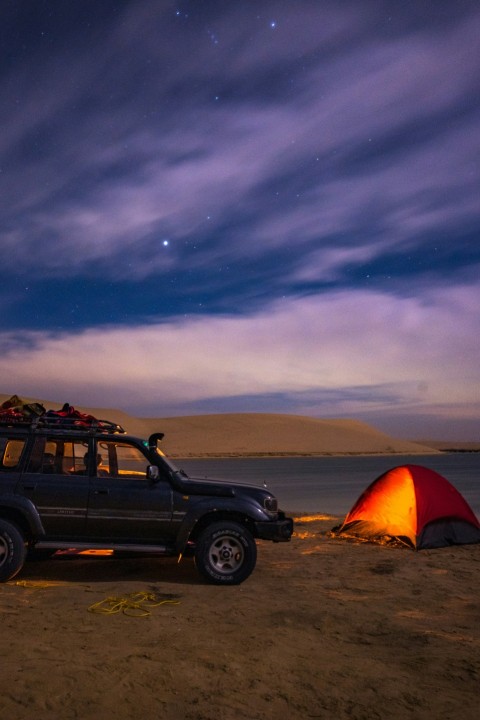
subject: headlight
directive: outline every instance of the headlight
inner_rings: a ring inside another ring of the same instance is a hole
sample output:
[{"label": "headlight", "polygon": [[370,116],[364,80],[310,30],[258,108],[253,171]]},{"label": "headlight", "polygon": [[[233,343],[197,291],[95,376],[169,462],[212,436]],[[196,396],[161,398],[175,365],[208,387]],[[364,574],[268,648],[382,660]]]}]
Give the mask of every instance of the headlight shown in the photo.
[{"label": "headlight", "polygon": [[277,512],[278,510],[278,503],[277,498],[269,496],[269,497],[264,498],[264,508],[269,512]]}]

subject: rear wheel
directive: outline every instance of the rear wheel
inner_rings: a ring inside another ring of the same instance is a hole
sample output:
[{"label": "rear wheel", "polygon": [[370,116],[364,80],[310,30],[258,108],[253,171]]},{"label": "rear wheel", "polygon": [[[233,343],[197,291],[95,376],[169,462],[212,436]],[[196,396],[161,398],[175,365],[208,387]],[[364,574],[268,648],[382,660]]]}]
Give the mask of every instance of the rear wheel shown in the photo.
[{"label": "rear wheel", "polygon": [[26,549],[25,540],[19,529],[14,525],[6,520],[0,519],[0,582],[5,582],[11,579],[20,571],[24,564],[26,555]]},{"label": "rear wheel", "polygon": [[233,522],[219,522],[209,525],[200,535],[195,546],[195,563],[199,572],[211,583],[226,585],[234,585],[243,582],[252,572],[255,567],[257,552],[255,540],[250,532],[243,525]]}]

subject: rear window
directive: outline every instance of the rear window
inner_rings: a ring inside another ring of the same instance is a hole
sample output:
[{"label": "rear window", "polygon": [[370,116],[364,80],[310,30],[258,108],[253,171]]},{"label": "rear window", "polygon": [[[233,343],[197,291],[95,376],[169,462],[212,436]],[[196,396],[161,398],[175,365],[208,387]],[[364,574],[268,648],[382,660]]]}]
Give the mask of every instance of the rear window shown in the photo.
[{"label": "rear window", "polygon": [[28,473],[46,473],[67,475],[88,474],[88,470],[86,466],[85,461],[88,449],[88,442],[54,437],[46,437],[41,436],[36,438],[27,469]]},{"label": "rear window", "polygon": [[19,466],[22,453],[25,446],[25,439],[9,438],[2,437],[0,440],[0,456],[1,460],[0,465],[0,470],[6,471],[15,469]]}]

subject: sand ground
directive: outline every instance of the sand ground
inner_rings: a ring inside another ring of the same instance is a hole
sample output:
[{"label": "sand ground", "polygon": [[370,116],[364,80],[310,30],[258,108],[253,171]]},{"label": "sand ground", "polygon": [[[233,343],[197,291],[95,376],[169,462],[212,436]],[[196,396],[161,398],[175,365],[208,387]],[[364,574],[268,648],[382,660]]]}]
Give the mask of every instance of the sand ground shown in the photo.
[{"label": "sand ground", "polygon": [[[336,521],[319,519],[308,522],[298,521],[291,544],[260,543],[256,571],[243,585],[225,589],[201,582],[191,560],[139,558],[133,559],[68,555],[28,564],[15,580],[0,586],[0,610],[3,662],[0,677],[0,711],[8,720],[78,719],[82,720],[156,718],[167,720],[267,720],[273,718],[399,719],[472,720],[477,717],[480,682],[480,544],[420,552],[335,539],[326,534]],[[178,602],[148,607],[144,616],[90,612],[89,607],[110,597],[121,599],[139,591]]]}]

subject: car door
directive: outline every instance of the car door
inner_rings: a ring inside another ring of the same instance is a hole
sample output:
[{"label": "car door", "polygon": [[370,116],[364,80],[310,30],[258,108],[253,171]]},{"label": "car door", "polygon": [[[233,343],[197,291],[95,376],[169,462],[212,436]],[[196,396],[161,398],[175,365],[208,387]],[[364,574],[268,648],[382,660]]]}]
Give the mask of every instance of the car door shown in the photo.
[{"label": "car door", "polygon": [[19,479],[18,492],[32,501],[38,510],[47,537],[66,540],[83,539],[85,535],[88,498],[89,494],[89,480],[83,460],[88,444],[77,439],[54,436],[36,436],[28,464]]},{"label": "car door", "polygon": [[115,441],[98,439],[95,456],[90,459],[94,467],[91,483],[87,521],[88,536],[93,540],[118,542],[162,544],[169,539],[171,529],[172,509],[172,490],[166,479],[152,480],[147,477],[147,468],[150,463],[140,446],[133,442],[125,439]]}]

